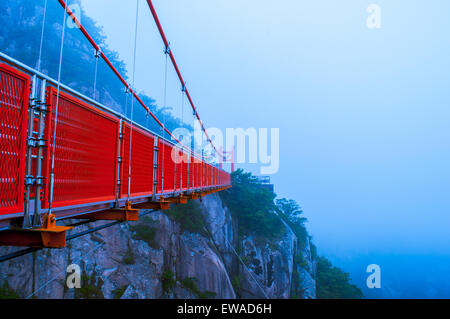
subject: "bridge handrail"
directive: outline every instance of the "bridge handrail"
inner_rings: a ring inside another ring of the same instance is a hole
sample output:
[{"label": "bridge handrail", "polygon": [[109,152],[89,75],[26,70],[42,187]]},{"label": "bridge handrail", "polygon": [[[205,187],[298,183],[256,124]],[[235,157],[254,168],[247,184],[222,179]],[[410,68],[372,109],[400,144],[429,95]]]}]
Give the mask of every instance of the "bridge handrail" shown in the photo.
[{"label": "bridge handrail", "polygon": [[[136,99],[152,117],[169,135],[172,138],[183,148],[193,153],[195,152],[180,142],[163,124],[150,110],[133,89],[125,80],[115,67],[113,66],[111,62],[101,50],[100,48],[71,10],[64,0],[58,0],[58,1],[69,16],[77,26],[96,51],[100,53],[100,55],[109,67],[116,75],[126,88]],[[207,133],[189,94],[188,90],[184,88],[185,92],[199,122],[206,136],[216,152],[220,155]],[[155,10],[151,1],[147,1],[150,7],[153,16],[167,48],[168,48],[168,43],[161,26]],[[182,77],[173,55],[171,51],[169,51],[170,58],[176,70],[178,76],[183,86],[184,87],[185,83]]]},{"label": "bridge handrail", "polygon": [[[52,97],[58,94],[55,88],[59,82],[50,77],[0,52],[0,61],[5,62],[3,68],[13,68],[20,72],[29,79],[32,77],[35,89],[39,86],[39,90],[47,92],[44,100],[35,102],[39,104],[27,104],[29,110],[39,105],[46,105],[46,108],[41,109],[37,108],[38,112],[50,112],[46,117],[48,124],[45,119],[39,119],[39,123],[43,120],[45,124],[42,141],[48,141],[38,146],[29,146],[33,148],[37,147],[47,149],[42,155],[42,162],[43,164],[42,173],[38,173],[32,169],[30,178],[37,178],[33,183],[34,194],[42,194],[42,198],[40,201],[44,205],[34,211],[40,211],[47,208],[46,198],[50,193],[46,183],[38,183],[38,177],[40,181],[48,180],[49,176],[48,167],[48,162],[51,152],[63,152],[65,156],[60,156],[60,163],[67,162],[67,158],[74,159],[71,154],[68,158],[67,155],[67,141],[73,140],[73,131],[64,133],[66,144],[59,144],[64,147],[55,148],[55,141],[51,141],[50,132],[53,119],[52,112],[54,105],[52,102]],[[187,190],[192,190],[220,186],[225,186],[230,184],[230,176],[226,171],[220,168],[206,162],[201,158],[191,154],[189,163],[193,163],[192,170],[182,162],[180,167],[178,161],[170,165],[176,165],[176,171],[172,172],[175,184],[174,189],[170,189],[165,187],[157,186],[157,194],[163,194],[177,192]],[[82,214],[89,209],[107,208],[110,203],[119,200],[123,200],[125,192],[121,188],[121,183],[115,184],[115,178],[111,178],[112,183],[107,183],[101,186],[107,188],[113,185],[115,191],[109,194],[109,190],[107,196],[100,192],[79,195],[81,188],[78,188],[70,192],[65,192],[63,198],[57,200],[58,205],[55,205],[55,211],[64,211],[63,216],[73,216],[78,214]],[[110,109],[102,104],[81,94],[73,89],[59,84],[61,99],[80,109],[89,110],[89,108],[98,116],[114,121],[118,125],[120,119],[123,124],[111,129],[115,131],[119,129],[116,137],[119,141],[123,138],[127,139],[126,127],[123,123],[131,124],[131,121],[125,117],[120,113]],[[25,201],[20,194],[24,192],[21,186],[15,193],[21,199],[16,208],[10,210],[11,205],[7,204],[8,208],[4,213],[0,211],[0,228],[2,227],[1,223],[9,219],[18,217],[22,214],[21,203],[26,202],[29,206],[30,200]],[[182,152],[186,152],[180,146],[165,138],[159,136],[147,128],[138,124],[133,127],[139,134],[139,130],[151,137],[157,137],[161,142],[179,150],[182,157]],[[113,154],[114,161],[112,173],[117,166],[116,176],[120,176],[120,180],[126,181],[127,177],[127,171],[118,169],[121,162],[120,158],[128,158],[125,153],[117,157]],[[155,188],[148,188],[142,194],[137,191],[129,198],[139,200],[140,197],[147,198],[151,195],[156,193]],[[150,167],[154,167],[155,171],[151,175],[157,180],[159,185],[160,176],[160,172],[165,171],[164,167],[154,166],[154,162],[149,162]],[[129,149],[119,144],[116,155]],[[29,94],[26,84],[20,94]],[[66,119],[72,120],[72,116],[67,117],[68,112],[62,114],[66,114]],[[42,188],[42,192],[37,190],[38,184]],[[66,186],[65,182],[60,181],[60,185]],[[74,128],[74,125],[66,125],[66,127]],[[31,164],[31,168],[35,167],[36,163]],[[25,144],[25,136],[22,136],[23,142]],[[19,164],[24,162],[24,158],[22,158]],[[19,180],[23,180],[23,176],[19,176]],[[157,158],[158,163],[160,163],[161,158]],[[36,92],[32,94],[32,101],[35,94]],[[151,185],[151,180],[146,187]],[[80,118],[80,113],[78,112],[78,118]],[[24,168],[19,168],[23,172]],[[62,129],[61,124],[58,128]],[[89,125],[85,127],[94,127]],[[25,123],[25,119],[21,122]]]},{"label": "bridge handrail", "polygon": [[[169,56],[177,74],[182,86],[183,86],[184,90],[192,108],[194,113],[198,120],[207,138],[213,147],[216,152],[221,155],[217,150],[212,141],[208,135],[204,126],[200,118],[197,110],[190,95],[188,90],[185,86],[185,82],[182,76],[173,54],[171,48],[168,52]],[[169,43],[166,37],[158,16],[151,0],[146,0],[149,7],[162,39],[166,48],[169,48]]]}]

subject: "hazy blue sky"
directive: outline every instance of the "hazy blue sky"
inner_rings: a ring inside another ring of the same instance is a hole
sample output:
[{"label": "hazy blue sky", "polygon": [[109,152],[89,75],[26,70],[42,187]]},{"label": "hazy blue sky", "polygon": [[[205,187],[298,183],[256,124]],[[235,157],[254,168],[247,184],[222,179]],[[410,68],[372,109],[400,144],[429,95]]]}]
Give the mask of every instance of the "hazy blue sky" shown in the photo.
[{"label": "hazy blue sky", "polygon": [[[450,40],[449,1],[390,1],[355,0],[351,1],[247,0],[155,0],[154,4],[192,96],[207,127],[280,127],[280,171],[273,178],[278,196],[293,198],[301,204],[309,221],[308,226],[321,252],[332,255],[386,253],[450,254],[450,168]],[[85,10],[103,26],[110,45],[131,65],[135,10],[135,0],[82,0]],[[145,1],[141,1],[136,85],[161,102],[163,89],[163,46]],[[377,3],[382,9],[382,28],[376,30],[366,28],[367,8],[370,3]],[[180,86],[171,70],[169,82],[169,105],[180,106]]]}]

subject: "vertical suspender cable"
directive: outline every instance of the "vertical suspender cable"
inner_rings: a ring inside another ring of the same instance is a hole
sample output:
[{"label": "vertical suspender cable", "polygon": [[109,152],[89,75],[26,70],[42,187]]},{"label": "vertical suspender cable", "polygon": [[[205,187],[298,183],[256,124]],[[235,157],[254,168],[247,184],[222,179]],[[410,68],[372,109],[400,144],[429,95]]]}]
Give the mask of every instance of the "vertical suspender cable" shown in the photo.
[{"label": "vertical suspender cable", "polygon": [[[192,134],[191,149],[192,157],[194,157],[196,153],[196,149],[195,122],[195,114],[193,111],[193,118],[192,127],[193,129]],[[198,179],[198,164],[195,158],[192,158],[193,168],[194,166],[194,171],[193,188],[195,188],[197,187],[196,182]]]},{"label": "vertical suspender cable", "polygon": [[[180,161],[181,165],[181,175],[180,173],[181,179],[181,187],[179,188],[183,189],[183,184],[186,183],[187,187],[190,185],[188,185],[189,177],[189,163],[184,163],[188,165],[187,170],[187,176],[186,181],[183,180],[183,162],[185,162],[186,159],[184,154],[184,148],[181,144],[181,157]],[[181,93],[182,97],[181,102],[181,125],[182,129],[185,125],[184,124],[184,94],[185,86],[184,83],[181,89]]]},{"label": "vertical suspender cable", "polygon": [[125,118],[128,117],[128,96],[129,90],[127,89],[125,89]]},{"label": "vertical suspender cable", "polygon": [[181,105],[181,123],[183,127],[184,124],[184,104],[185,88],[185,84],[183,84],[181,91],[182,98]]},{"label": "vertical suspender cable", "polygon": [[[100,57],[104,60],[107,65],[119,79],[122,83],[127,89],[135,98],[139,103],[152,117],[162,128],[164,126],[159,119],[151,112],[147,105],[142,101],[137,94],[130,86],[113,65],[106,55],[102,52],[101,52],[100,48],[86,30],[67,5],[64,0],[57,0],[62,7],[66,10],[69,16],[79,28],[80,30],[94,48],[99,51]],[[167,128],[163,128],[163,132],[166,132],[170,137],[176,141],[181,144],[176,138]],[[186,97],[190,100],[189,94],[186,89]]]},{"label": "vertical suspender cable", "polygon": [[94,77],[93,94],[93,99],[96,100],[96,84],[97,80],[98,66],[98,60],[100,56],[98,50],[96,50],[95,53],[95,66]]},{"label": "vertical suspender cable", "polygon": [[[131,166],[132,148],[133,126],[133,112],[134,100],[132,95],[131,104],[131,114],[130,133],[129,152],[129,156],[128,179],[128,184],[127,201],[129,201],[131,189]],[[134,44],[133,68],[132,75],[132,86],[134,89],[135,81],[136,58],[137,46],[138,23],[139,13],[139,0],[136,0],[136,16]]]},{"label": "vertical suspender cable", "polygon": [[204,186],[204,181],[205,183],[204,176],[204,154],[203,137],[203,131],[201,131],[201,157],[202,155],[201,164],[201,187],[203,190]]},{"label": "vertical suspender cable", "polygon": [[[151,0],[147,0],[147,3],[153,17],[162,39],[165,46],[168,47],[169,42],[168,42],[162,27],[155,9]],[[208,135],[204,126],[200,118],[189,93],[186,88],[186,96],[189,101],[192,108],[196,116],[199,121],[200,126],[204,132],[206,138],[210,143],[214,149],[216,148],[212,141]],[[182,76],[174,57],[172,52],[168,51],[169,55],[176,72],[181,83],[185,83]]]},{"label": "vertical suspender cable", "polygon": [[[27,141],[33,139],[33,133],[34,121],[35,117],[34,112],[35,112],[35,108],[41,102],[38,102],[42,96],[38,96],[38,90],[39,82],[38,78],[35,74],[32,79],[32,94],[31,101],[34,101],[29,105],[28,112],[28,124]],[[32,185],[27,181],[25,187],[25,198],[23,227],[28,228],[35,224],[35,221],[40,218],[36,218],[38,213],[36,209],[30,217],[30,201],[31,189]],[[43,40],[45,27],[46,15],[47,1],[45,1],[43,15],[41,33],[39,51],[37,63],[36,62],[38,71],[40,70],[42,48],[43,46]],[[27,179],[32,173],[32,149],[30,145],[27,145],[26,158],[26,166],[25,170]],[[36,163],[39,163],[41,157],[37,157]],[[35,197],[35,203],[39,202],[36,195]],[[40,122],[39,122],[38,133],[39,133]],[[40,115],[36,118],[40,119]]]},{"label": "vertical suspender cable", "polygon": [[[181,127],[184,127],[184,94],[185,86],[184,83],[181,89],[182,98],[181,101]],[[189,171],[190,167],[189,166],[189,161],[188,163],[184,163],[188,165],[187,170],[187,176],[186,181],[183,181],[183,173],[181,173],[181,189],[183,188],[183,184],[186,183],[187,188],[189,188]],[[182,151],[181,156],[181,167],[183,167],[183,162],[186,160],[184,150],[183,152],[183,147],[181,147]]]},{"label": "vertical suspender cable", "polygon": [[[164,79],[164,83],[163,104],[162,113],[163,117],[163,125],[161,128],[161,134],[164,138],[164,132],[166,128],[166,117],[165,113],[167,104],[167,80],[168,74],[167,76],[168,62],[168,52],[170,52],[170,48],[167,46],[164,51],[165,55],[165,62]],[[161,153],[162,151],[161,180],[161,193],[163,193],[164,187],[164,179],[165,147],[165,143],[162,143],[162,148]]]},{"label": "vertical suspender cable", "polygon": [[43,19],[41,33],[40,45],[39,52],[38,60],[37,65],[37,70],[40,71],[41,63],[42,52],[43,46],[43,42],[45,27],[46,19],[47,5],[47,1],[49,0],[45,0],[44,7]]},{"label": "vertical suspender cable", "polygon": [[168,46],[165,50],[165,66],[164,83],[164,87],[163,114],[163,129],[165,129],[166,119],[165,110],[167,106],[167,87],[168,69],[168,53],[170,52],[170,48]]},{"label": "vertical suspender cable", "polygon": [[[55,116],[53,132],[53,140],[51,166],[50,182],[49,205],[49,214],[51,214],[53,202],[54,182],[55,155],[56,151],[56,135],[58,120],[58,114],[60,95],[61,75],[62,67],[62,63],[64,44],[65,33],[66,19],[66,13],[64,12],[62,26],[61,46],[60,50],[59,63],[57,91],[56,105],[55,110]],[[67,10],[65,7],[64,10],[65,11]]]}]

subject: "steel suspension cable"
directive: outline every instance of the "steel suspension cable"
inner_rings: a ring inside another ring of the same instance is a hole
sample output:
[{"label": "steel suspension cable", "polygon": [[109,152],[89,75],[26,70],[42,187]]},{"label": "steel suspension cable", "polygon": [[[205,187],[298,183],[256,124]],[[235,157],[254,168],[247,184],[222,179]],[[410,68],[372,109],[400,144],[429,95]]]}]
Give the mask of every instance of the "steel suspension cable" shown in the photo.
[{"label": "steel suspension cable", "polygon": [[204,164],[205,159],[204,156],[203,136],[203,131],[201,131],[201,148],[202,162],[201,164],[202,178],[201,177],[202,182],[201,186],[203,189],[205,183],[205,179]]},{"label": "steel suspension cable", "polygon": [[[116,221],[98,226],[93,228],[73,234],[67,236],[66,240],[69,241],[79,238],[88,234],[94,233],[101,230],[117,225],[125,223],[127,221],[122,221],[118,220],[120,221]],[[0,257],[0,263],[19,257],[26,255],[33,252],[40,251],[46,248],[27,248],[25,249],[16,251]],[[90,223],[93,221],[87,220],[79,222],[72,224],[67,225],[69,226],[75,227]],[[155,211],[156,210],[147,210],[139,213],[139,217],[143,217]]]},{"label": "steel suspension cable", "polygon": [[[184,118],[184,84],[181,89],[181,128],[185,128],[184,121],[183,116]],[[184,182],[188,187],[188,182],[189,174],[187,174],[187,179],[185,182],[183,179],[183,173],[180,174],[181,178],[181,183],[180,187],[182,190]],[[185,159],[184,152],[181,152],[181,157],[179,160],[182,165],[184,161],[185,163]],[[189,172],[189,163],[187,163],[188,167],[187,169]],[[184,135],[182,135],[182,136],[184,140]]]},{"label": "steel suspension cable", "polygon": [[193,112],[193,118],[192,125],[193,129],[191,137],[191,141],[190,141],[192,149],[191,155],[191,159],[190,163],[192,163],[193,169],[193,173],[192,188],[196,188],[195,181],[198,177],[196,168],[198,164],[196,163],[195,152],[196,147],[195,130],[195,115]]},{"label": "steel suspension cable", "polygon": [[[165,49],[165,59],[164,80],[163,102],[162,114],[163,116],[163,125],[161,131],[162,131],[162,135],[164,138],[164,131],[166,123],[166,113],[165,115],[167,104],[167,89],[168,67],[168,63],[167,52],[170,50],[168,46]],[[165,143],[162,143],[162,162],[161,169],[162,167],[161,176],[161,193],[163,193],[164,187],[164,180],[165,148]]]},{"label": "steel suspension cable", "polygon": [[[150,115],[167,134],[183,148],[189,150],[191,149],[181,143],[163,124],[147,106],[121,75],[108,58],[100,49],[100,48],[89,34],[84,27],[73,13],[64,0],[57,0],[64,9],[93,47],[99,52],[101,57],[113,72],[136,99],[139,103]],[[186,87],[185,94],[193,110],[195,116],[199,122],[201,128],[209,142],[216,151],[218,153],[217,149],[206,131],[203,123],[200,118],[189,92]],[[169,44],[166,38],[151,0],[147,0],[148,5],[154,18],[156,24],[166,47]],[[181,83],[185,83],[182,77],[177,64],[171,51],[169,52],[169,56],[179,78]]]},{"label": "steel suspension cable", "polygon": [[95,65],[94,78],[93,95],[93,99],[96,100],[96,85],[97,81],[98,65],[98,61],[100,54],[99,56],[99,51],[95,51]]},{"label": "steel suspension cable", "polygon": [[[159,119],[155,115],[147,106],[121,75],[108,58],[100,49],[100,48],[96,43],[73,13],[64,0],[57,0],[60,4],[66,11],[69,16],[74,22],[93,47],[100,53],[100,56],[105,62],[108,66],[119,79],[125,87],[136,99],[139,103],[150,115],[158,124],[161,128],[163,125]],[[163,130],[173,139],[183,147],[187,149],[187,147],[180,142],[165,126]]]},{"label": "steel suspension cable", "polygon": [[185,89],[185,85],[183,85],[181,91],[181,98],[182,96],[181,104],[181,122],[183,126],[184,124],[184,105]]},{"label": "steel suspension cable", "polygon": [[[235,248],[232,243],[228,240],[227,236],[224,236],[224,237],[226,241],[245,269],[246,269],[250,276],[254,281],[261,291],[266,299],[270,299],[263,288],[262,288],[260,284],[249,269],[240,256],[237,252]],[[220,253],[220,250],[216,244],[214,237],[217,233],[219,230],[214,233],[211,232],[205,224],[204,230],[205,229],[209,235],[211,239],[213,244]],[[222,262],[224,263],[223,259]]]},{"label": "steel suspension cable", "polygon": [[[168,47],[169,43],[165,35],[164,31],[160,22],[158,16],[151,0],[146,0],[153,17],[162,39],[165,46]],[[217,151],[216,147],[208,135],[204,126],[200,118],[197,110],[190,95],[186,87],[185,92],[187,97],[189,101],[194,113],[198,120],[201,127],[204,132],[206,137],[209,141],[213,148]],[[169,55],[171,60],[180,81],[183,86],[185,83],[175,59],[173,54],[170,50]]]},{"label": "steel suspension cable", "polygon": [[[133,123],[134,104],[134,100],[132,96],[131,103],[131,111],[130,136],[129,151],[128,184],[127,201],[129,201],[131,190],[131,169],[132,149],[133,127],[134,121]],[[132,80],[132,87],[134,87],[135,83],[136,60],[137,46],[138,23],[139,13],[139,0],[136,0],[136,11],[135,26],[134,49],[133,63]]]},{"label": "steel suspension cable", "polygon": [[46,18],[47,8],[47,1],[49,0],[45,0],[44,6],[43,19],[41,33],[40,43],[38,60],[37,65],[37,70],[40,71],[42,54],[43,46],[43,42],[45,27]]},{"label": "steel suspension cable", "polygon": [[232,249],[234,253],[237,257],[241,263],[247,271],[251,277],[257,285],[265,297],[266,299],[270,299],[263,288],[261,286],[250,270],[249,270],[247,266],[239,255],[236,251],[234,247],[229,241],[226,237],[225,239]]},{"label": "steel suspension cable", "polygon": [[55,111],[55,116],[53,132],[53,141],[52,154],[51,165],[50,182],[49,205],[49,209],[48,211],[50,215],[52,211],[54,186],[54,172],[55,164],[56,142],[56,135],[58,120],[58,115],[60,96],[61,76],[62,66],[62,62],[64,46],[65,33],[66,21],[66,12],[64,12],[62,26],[61,44],[59,60],[59,64],[57,86],[57,93]]},{"label": "steel suspension cable", "polygon": [[165,62],[164,81],[164,86],[163,105],[163,129],[165,128],[166,120],[166,113],[165,113],[167,105],[167,89],[168,69],[168,52],[170,52],[170,48],[168,46],[165,50]]},{"label": "steel suspension cable", "polygon": [[[33,291],[30,295],[29,295],[24,299],[29,299],[35,295],[38,292],[49,285],[51,283],[57,279],[58,279],[58,277],[66,273],[67,270],[65,268],[63,271],[57,274],[52,279],[48,281],[37,289]],[[76,260],[72,261],[72,264],[76,264],[84,258],[85,256],[90,254],[102,246],[107,242],[103,241],[95,246],[89,251],[88,252],[83,254],[78,258]]]}]

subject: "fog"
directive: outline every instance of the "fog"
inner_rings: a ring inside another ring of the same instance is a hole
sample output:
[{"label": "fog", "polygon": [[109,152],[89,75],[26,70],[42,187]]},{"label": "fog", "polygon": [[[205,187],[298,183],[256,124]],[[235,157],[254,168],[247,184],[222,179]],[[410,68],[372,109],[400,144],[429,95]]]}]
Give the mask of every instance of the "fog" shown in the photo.
[{"label": "fog", "polygon": [[[155,0],[154,4],[188,87],[206,127],[231,128],[280,128],[280,170],[271,177],[278,196],[295,199],[303,207],[308,226],[320,253],[351,273],[355,283],[365,289],[365,267],[372,262],[381,266],[384,285],[380,291],[364,289],[368,297],[450,297],[449,276],[445,273],[450,266],[450,197],[448,193],[450,182],[450,20],[450,1],[375,1],[381,9],[381,29],[368,29],[367,23],[369,0],[338,1],[198,0]],[[130,67],[132,63],[136,1],[82,0],[83,9],[103,26],[108,43]],[[136,86],[162,103],[164,67],[163,45],[145,2],[140,1]],[[168,104],[174,107],[174,114],[181,114],[180,86],[171,68],[169,73]],[[239,165],[259,175],[259,165]]]}]

